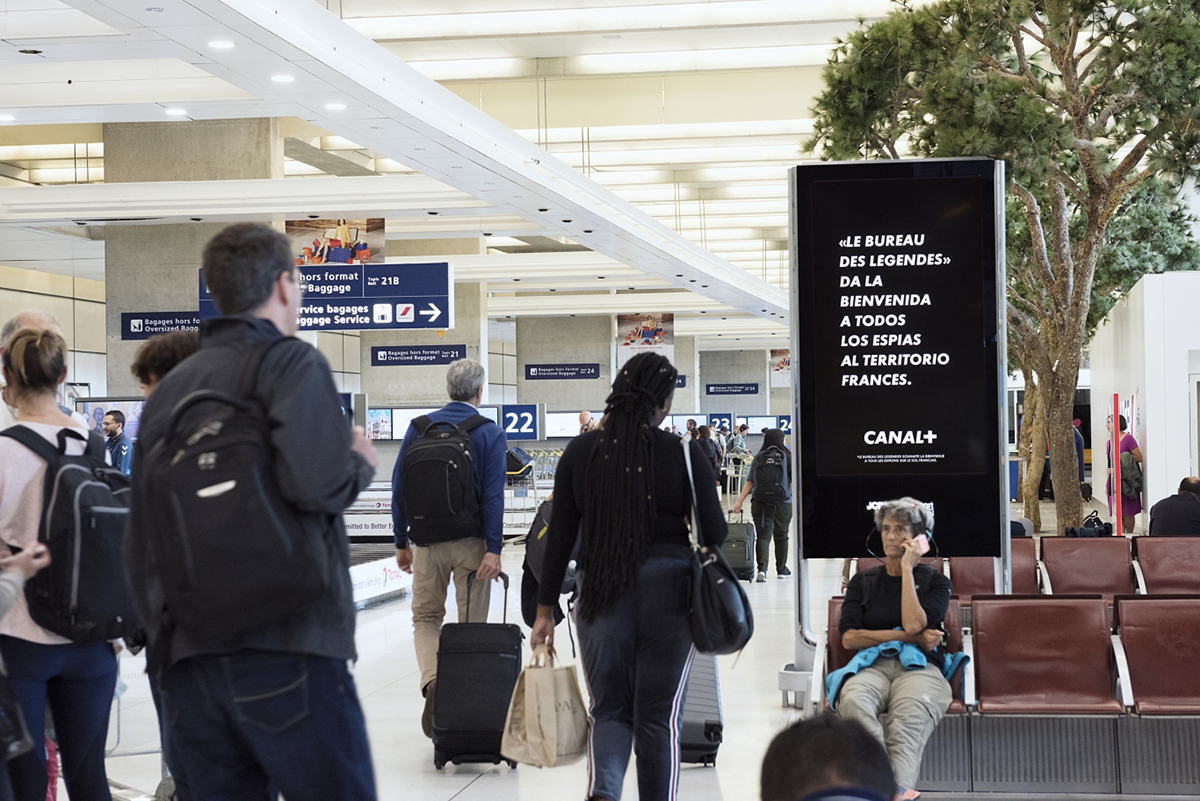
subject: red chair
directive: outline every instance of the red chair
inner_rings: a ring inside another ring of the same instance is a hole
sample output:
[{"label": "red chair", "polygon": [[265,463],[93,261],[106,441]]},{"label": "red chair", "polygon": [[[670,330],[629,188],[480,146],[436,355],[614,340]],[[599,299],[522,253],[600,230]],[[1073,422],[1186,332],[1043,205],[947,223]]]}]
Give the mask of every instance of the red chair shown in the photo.
[{"label": "red chair", "polygon": [[1132,542],[1137,564],[1143,578],[1145,593],[1150,595],[1173,594],[1200,594],[1200,538],[1186,537],[1135,537]]},{"label": "red chair", "polygon": [[1017,595],[1037,595],[1039,591],[1036,540],[1032,538],[1010,538],[1012,573],[1012,594]]},{"label": "red chair", "polygon": [[1048,581],[1047,594],[1085,594],[1098,593],[1111,603],[1114,596],[1132,594],[1136,590],[1130,539],[1123,537],[1077,538],[1044,537],[1041,542],[1043,563],[1045,570],[1044,578]]},{"label": "red chair", "polygon": [[1184,597],[1146,596],[1117,598],[1116,609],[1120,636],[1128,666],[1134,711],[1140,715],[1200,715],[1200,673],[1197,669],[1196,659],[1200,649],[1200,596]]},{"label": "red chair", "polygon": [[980,714],[1051,715],[1119,715],[1124,707],[1115,695],[1116,677],[1109,624],[1108,604],[1100,597],[995,597],[975,599],[973,605],[975,690]]},{"label": "red chair", "polygon": [[994,559],[990,557],[949,557],[950,576],[953,592],[961,598],[966,605],[970,605],[972,596],[977,595],[991,595],[996,594],[994,579]]}]

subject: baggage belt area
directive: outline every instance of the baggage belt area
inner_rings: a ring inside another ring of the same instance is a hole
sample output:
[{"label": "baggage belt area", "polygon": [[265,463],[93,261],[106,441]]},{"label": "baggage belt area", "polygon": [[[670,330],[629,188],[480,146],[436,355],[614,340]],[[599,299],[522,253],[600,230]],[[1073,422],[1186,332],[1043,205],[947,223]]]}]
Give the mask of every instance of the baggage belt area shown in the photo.
[{"label": "baggage belt area", "polygon": [[355,606],[360,609],[406,595],[412,584],[412,576],[400,570],[395,560],[394,534],[391,513],[391,488],[388,482],[373,482],[351,505],[344,514],[344,518],[350,553],[350,570]]}]

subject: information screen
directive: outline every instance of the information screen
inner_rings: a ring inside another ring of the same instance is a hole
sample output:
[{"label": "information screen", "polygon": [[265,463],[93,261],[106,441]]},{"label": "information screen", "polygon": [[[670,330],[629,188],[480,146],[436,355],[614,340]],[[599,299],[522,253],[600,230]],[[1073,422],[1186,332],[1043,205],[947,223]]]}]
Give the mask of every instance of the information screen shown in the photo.
[{"label": "information screen", "polygon": [[106,413],[116,410],[121,412],[125,418],[124,432],[132,442],[137,440],[141,414],[144,404],[144,398],[99,398],[75,399],[76,411],[88,419],[90,428],[105,437],[102,423]]},{"label": "information screen", "polygon": [[911,495],[933,506],[936,539],[941,555],[998,556],[1005,517],[1000,437],[1003,403],[1003,317],[1000,313],[997,230],[1004,230],[997,188],[1002,185],[1002,166],[983,159],[807,165],[794,170],[794,220],[798,279],[792,290],[799,342],[801,463],[805,557],[866,556],[872,524],[872,512],[881,501]]},{"label": "information screen", "polygon": [[[545,435],[546,439],[553,438],[575,437],[580,433],[579,412],[545,412]],[[597,422],[603,417],[604,412],[592,410],[591,415],[593,420]]]}]

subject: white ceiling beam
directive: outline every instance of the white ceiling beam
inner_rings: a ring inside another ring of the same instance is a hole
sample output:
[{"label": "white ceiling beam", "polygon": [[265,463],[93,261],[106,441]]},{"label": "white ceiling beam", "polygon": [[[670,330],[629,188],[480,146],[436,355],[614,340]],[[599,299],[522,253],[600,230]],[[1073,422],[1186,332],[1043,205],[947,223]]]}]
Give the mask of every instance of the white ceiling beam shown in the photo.
[{"label": "white ceiling beam", "polygon": [[488,317],[508,317],[622,314],[664,312],[688,312],[729,310],[727,306],[689,292],[672,291],[616,294],[563,295],[558,293],[520,297],[490,297],[488,301]]}]

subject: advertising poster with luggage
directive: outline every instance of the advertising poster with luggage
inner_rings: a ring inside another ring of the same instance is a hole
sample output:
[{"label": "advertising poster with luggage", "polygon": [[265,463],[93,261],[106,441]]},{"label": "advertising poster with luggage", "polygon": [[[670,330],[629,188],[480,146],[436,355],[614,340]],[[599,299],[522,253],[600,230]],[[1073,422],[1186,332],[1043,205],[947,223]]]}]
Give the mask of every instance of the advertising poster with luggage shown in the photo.
[{"label": "advertising poster with luggage", "polygon": [[617,315],[617,367],[621,367],[632,358],[640,353],[649,352],[657,353],[674,362],[674,315],[669,313]]},{"label": "advertising poster with luggage", "polygon": [[285,234],[292,242],[297,266],[326,264],[383,263],[385,255],[385,230],[383,218],[365,219],[310,219],[285,221]]},{"label": "advertising poster with luggage", "polygon": [[791,357],[790,350],[784,349],[772,349],[770,353],[771,372],[770,382],[771,388],[787,388],[791,386]]}]

